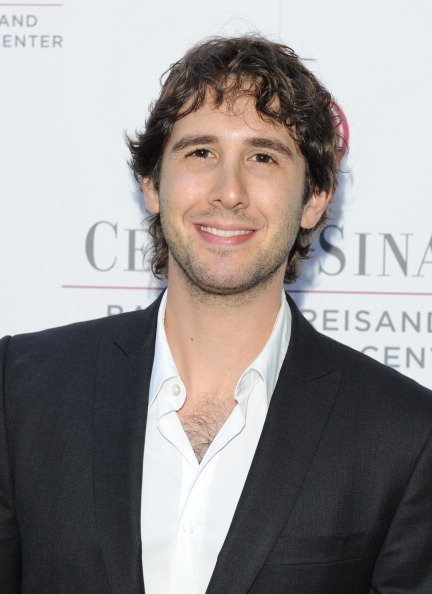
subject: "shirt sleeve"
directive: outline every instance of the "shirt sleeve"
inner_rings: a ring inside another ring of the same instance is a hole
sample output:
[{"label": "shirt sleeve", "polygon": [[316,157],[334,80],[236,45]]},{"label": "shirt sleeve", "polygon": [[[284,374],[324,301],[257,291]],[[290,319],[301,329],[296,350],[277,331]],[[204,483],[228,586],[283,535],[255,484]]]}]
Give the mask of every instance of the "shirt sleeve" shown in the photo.
[{"label": "shirt sleeve", "polygon": [[13,475],[11,466],[9,446],[6,425],[5,398],[4,390],[5,380],[5,362],[9,336],[0,341],[0,593],[5,594],[18,594],[21,590],[21,556],[20,537],[15,513],[14,498]]}]

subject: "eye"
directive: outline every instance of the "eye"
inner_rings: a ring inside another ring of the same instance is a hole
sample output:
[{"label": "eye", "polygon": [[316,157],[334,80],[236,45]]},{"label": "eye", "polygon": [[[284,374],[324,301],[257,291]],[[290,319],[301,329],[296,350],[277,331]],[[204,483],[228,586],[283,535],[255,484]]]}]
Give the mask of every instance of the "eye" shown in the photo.
[{"label": "eye", "polygon": [[211,154],[209,149],[201,148],[194,150],[193,152],[188,154],[187,156],[190,156],[205,159],[211,155],[209,154]]},{"label": "eye", "polygon": [[265,153],[258,153],[253,156],[253,160],[257,161],[255,162],[266,164],[275,163],[275,160],[269,155]]}]

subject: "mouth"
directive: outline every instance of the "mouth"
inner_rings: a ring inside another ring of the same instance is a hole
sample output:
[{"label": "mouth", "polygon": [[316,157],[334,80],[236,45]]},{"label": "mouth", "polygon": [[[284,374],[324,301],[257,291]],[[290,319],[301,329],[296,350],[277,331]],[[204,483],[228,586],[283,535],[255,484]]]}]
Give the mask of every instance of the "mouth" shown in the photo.
[{"label": "mouth", "polygon": [[254,235],[256,233],[256,229],[234,228],[228,228],[214,227],[210,225],[196,224],[195,226],[200,236],[207,242],[215,245],[226,246],[239,246],[239,245],[249,241]]},{"label": "mouth", "polygon": [[252,234],[254,230],[246,229],[237,229],[233,230],[223,229],[212,227],[201,225],[200,230],[215,236],[222,237],[231,237]]}]

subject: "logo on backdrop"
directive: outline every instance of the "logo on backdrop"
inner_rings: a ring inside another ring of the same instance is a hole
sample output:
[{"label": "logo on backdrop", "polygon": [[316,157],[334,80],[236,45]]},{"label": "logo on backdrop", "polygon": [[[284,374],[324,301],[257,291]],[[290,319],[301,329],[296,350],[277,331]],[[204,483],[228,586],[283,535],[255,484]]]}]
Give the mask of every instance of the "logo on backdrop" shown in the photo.
[{"label": "logo on backdrop", "polygon": [[[343,225],[328,224],[322,230],[315,244],[315,256],[309,264],[316,267],[315,274],[319,276],[333,277],[344,276],[347,280],[347,284],[351,283],[351,277],[394,277],[400,282],[403,278],[429,279],[428,284],[432,276],[432,235],[426,237],[422,234],[381,232],[377,233],[362,231],[347,234]],[[120,272],[149,272],[145,263],[144,256],[148,240],[146,232],[143,228],[122,228],[117,221],[100,220],[91,225],[87,232],[85,242],[85,256],[88,264],[95,272],[106,273],[111,271]]]},{"label": "logo on backdrop", "polygon": [[336,124],[339,142],[338,141],[339,155],[339,162],[343,159],[346,154],[349,143],[349,128],[348,121],[344,112],[340,106],[336,102],[332,102],[331,107],[332,112],[333,112]]},{"label": "logo on backdrop", "polygon": [[8,8],[3,7],[0,13],[0,50],[33,50],[38,49],[51,50],[63,49],[63,35],[58,32],[58,28],[57,19],[64,4],[58,3],[45,3],[47,4],[33,5],[31,13],[18,10],[21,7],[25,7],[25,4],[10,4]]}]

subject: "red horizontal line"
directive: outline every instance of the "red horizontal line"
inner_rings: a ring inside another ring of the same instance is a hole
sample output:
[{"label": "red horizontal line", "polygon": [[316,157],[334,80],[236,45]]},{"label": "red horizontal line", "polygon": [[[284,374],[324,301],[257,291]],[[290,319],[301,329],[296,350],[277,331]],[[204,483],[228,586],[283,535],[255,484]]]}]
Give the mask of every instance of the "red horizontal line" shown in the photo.
[{"label": "red horizontal line", "polygon": [[63,7],[63,4],[57,3],[25,3],[0,3],[0,7]]},{"label": "red horizontal line", "polygon": [[[386,295],[409,296],[432,296],[432,292],[409,292],[387,291],[357,291],[335,290],[306,290],[288,289],[289,293],[327,294],[359,295]],[[109,285],[78,285],[66,284],[61,286],[62,288],[71,289],[100,289],[123,290],[154,290],[158,291],[163,290],[163,287],[133,286]]]},{"label": "red horizontal line", "polygon": [[123,290],[163,290],[164,287],[159,287],[137,286],[128,286],[106,285],[62,285],[62,288],[73,289],[100,289]]},{"label": "red horizontal line", "polygon": [[301,293],[324,294],[333,294],[356,295],[384,295],[407,296],[432,296],[432,292],[410,292],[388,291],[358,291],[336,290],[292,290],[288,289],[288,293]]}]

